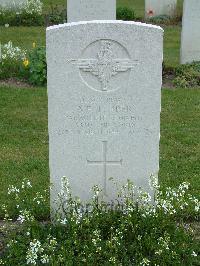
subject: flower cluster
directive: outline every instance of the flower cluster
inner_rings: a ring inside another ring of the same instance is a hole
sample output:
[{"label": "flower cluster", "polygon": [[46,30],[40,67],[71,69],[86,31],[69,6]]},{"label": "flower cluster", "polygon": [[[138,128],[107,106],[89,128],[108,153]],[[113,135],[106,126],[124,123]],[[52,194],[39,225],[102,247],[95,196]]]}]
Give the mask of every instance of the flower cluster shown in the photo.
[{"label": "flower cluster", "polygon": [[8,195],[13,195],[15,199],[18,199],[21,192],[30,188],[32,188],[32,186],[30,180],[26,179],[24,179],[21,184],[21,185],[17,187],[17,186],[12,185],[8,186]]},{"label": "flower cluster", "polygon": [[[35,239],[31,242],[30,243],[29,248],[27,252],[26,258],[27,262],[27,264],[31,264],[36,265],[37,263],[38,258],[39,254],[41,254],[44,250],[41,246],[41,242],[38,240]],[[44,257],[42,257],[42,260],[44,260]],[[45,261],[46,263],[46,259],[47,259],[46,257]]]},{"label": "flower cluster", "polygon": [[12,45],[14,44],[10,41],[9,42],[1,46],[1,56],[2,64],[6,61],[10,60],[13,61],[13,60],[17,61],[21,61],[25,60],[26,56],[26,50],[20,48]]},{"label": "flower cluster", "polygon": [[29,0],[21,1],[21,2],[17,4],[15,3],[19,0],[15,0],[16,2],[12,1],[14,2],[9,6],[3,7],[0,5],[0,25],[3,26],[7,27],[12,26],[39,26],[44,25],[43,8],[43,4],[41,0]]},{"label": "flower cluster", "polygon": [[42,15],[43,5],[43,3],[39,0],[27,0],[26,2],[21,4],[21,10],[27,14],[31,15],[35,14]]},{"label": "flower cluster", "polygon": [[169,245],[171,241],[170,242],[170,237],[167,233],[164,237],[159,237],[158,240],[158,246],[159,248],[156,252],[155,250],[155,254],[158,254],[160,256],[166,249],[168,252],[169,248]]},{"label": "flower cluster", "polygon": [[157,208],[163,210],[165,214],[175,215],[177,212],[181,212],[186,209],[189,205],[193,206],[195,212],[198,213],[199,211],[200,205],[200,201],[196,198],[188,193],[189,188],[190,184],[186,182],[181,183],[178,188],[174,188],[168,187],[165,191],[159,190],[157,191],[156,204]]},{"label": "flower cluster", "polygon": [[27,249],[26,256],[26,264],[31,264],[35,265],[39,262],[43,264],[49,264],[49,263],[51,259],[51,255],[48,255],[54,253],[57,246],[57,242],[56,238],[55,238],[50,235],[49,234],[46,240],[43,244],[39,240],[35,239],[31,241],[30,240],[28,251]]},{"label": "flower cluster", "polygon": [[17,220],[21,223],[27,222],[31,222],[34,221],[34,215],[33,217],[29,210],[20,210],[20,214]]},{"label": "flower cluster", "polygon": [[8,10],[13,12],[18,16],[24,12],[24,13],[32,15],[33,14],[37,14],[41,15],[42,14],[43,6],[43,2],[42,4],[41,0],[25,0],[27,1],[23,1],[17,4],[13,1],[12,5],[11,5],[7,7],[2,7],[0,4],[0,15],[2,15],[8,11]]}]

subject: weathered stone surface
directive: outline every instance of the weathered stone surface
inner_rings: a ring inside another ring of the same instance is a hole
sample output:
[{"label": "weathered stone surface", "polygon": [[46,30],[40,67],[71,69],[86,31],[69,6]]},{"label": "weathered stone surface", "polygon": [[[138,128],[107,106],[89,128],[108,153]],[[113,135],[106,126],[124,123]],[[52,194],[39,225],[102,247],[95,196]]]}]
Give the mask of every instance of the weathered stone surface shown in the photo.
[{"label": "weathered stone surface", "polygon": [[95,20],[115,20],[116,18],[116,0],[68,0],[67,5],[67,14],[68,22],[86,21]]},{"label": "weathered stone surface", "polygon": [[181,62],[182,64],[186,63],[190,63],[194,61],[200,61],[200,1],[198,0],[185,0],[184,3],[183,20],[182,27],[181,48]]},{"label": "weathered stone surface", "polygon": [[156,16],[161,15],[163,15],[174,16],[176,13],[177,0],[145,0],[145,17],[147,18]]},{"label": "weathered stone surface", "polygon": [[0,6],[7,7],[11,8],[9,7],[15,8],[16,6],[16,8],[22,5],[26,0],[0,0]]},{"label": "weathered stone surface", "polygon": [[53,185],[51,196],[52,203],[60,189],[62,176],[68,177],[74,194],[84,200],[90,199],[92,186],[99,185],[108,199],[115,199],[115,188],[109,178],[113,177],[118,184],[123,184],[129,179],[149,192],[149,178],[151,174],[157,174],[159,169],[159,145],[162,69],[162,54],[163,32],[160,27],[140,23],[116,21],[95,21],[89,22],[71,23],[47,28],[47,42],[49,121],[50,174]]}]

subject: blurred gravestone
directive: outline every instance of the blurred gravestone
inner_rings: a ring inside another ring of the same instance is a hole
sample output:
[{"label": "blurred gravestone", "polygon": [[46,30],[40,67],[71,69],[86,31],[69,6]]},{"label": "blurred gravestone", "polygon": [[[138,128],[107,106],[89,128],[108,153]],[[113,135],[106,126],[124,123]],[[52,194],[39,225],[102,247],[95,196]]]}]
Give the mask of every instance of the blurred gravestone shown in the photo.
[{"label": "blurred gravestone", "polygon": [[0,6],[4,7],[5,8],[17,8],[21,6],[22,4],[26,2],[26,0],[0,0]]},{"label": "blurred gravestone", "polygon": [[177,0],[145,0],[145,17],[148,18],[149,18],[162,15],[166,15],[172,17],[176,14],[176,12]]},{"label": "blurred gravestone", "polygon": [[182,26],[181,48],[181,62],[182,64],[194,62],[192,61],[200,61],[200,0],[185,0],[184,3],[183,19]]},{"label": "blurred gravestone", "polygon": [[116,18],[116,0],[68,0],[67,5],[67,14],[68,22],[86,21],[95,20],[115,20]]}]

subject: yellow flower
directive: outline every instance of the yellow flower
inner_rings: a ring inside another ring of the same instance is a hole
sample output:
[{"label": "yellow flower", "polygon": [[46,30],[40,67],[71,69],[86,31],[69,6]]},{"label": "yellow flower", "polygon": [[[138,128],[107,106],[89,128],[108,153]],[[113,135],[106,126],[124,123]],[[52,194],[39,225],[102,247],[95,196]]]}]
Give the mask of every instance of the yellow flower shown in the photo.
[{"label": "yellow flower", "polygon": [[34,41],[32,45],[34,49],[36,47],[36,43]]},{"label": "yellow flower", "polygon": [[26,68],[29,64],[29,60],[28,59],[24,59],[23,64]]}]

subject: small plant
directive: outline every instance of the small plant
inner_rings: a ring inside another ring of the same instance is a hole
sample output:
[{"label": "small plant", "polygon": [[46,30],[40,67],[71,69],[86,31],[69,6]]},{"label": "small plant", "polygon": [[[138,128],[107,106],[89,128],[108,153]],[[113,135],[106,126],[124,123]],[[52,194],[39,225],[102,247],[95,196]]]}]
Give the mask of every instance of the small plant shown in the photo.
[{"label": "small plant", "polygon": [[61,24],[66,22],[67,20],[67,12],[64,8],[64,10],[60,10],[57,5],[53,6],[55,5],[51,4],[51,11],[47,16],[47,21],[48,19],[47,24],[50,25]]},{"label": "small plant", "polygon": [[21,69],[24,59],[25,61],[26,55],[26,51],[18,47],[15,47],[11,41],[8,42],[8,43],[1,46],[1,50],[0,67],[0,79],[4,79],[12,77],[16,77],[20,78],[21,76]]},{"label": "small plant", "polygon": [[46,51],[45,47],[35,47],[29,52],[27,66],[25,66],[25,69],[28,76],[27,77],[28,80],[31,84],[41,86],[46,85],[47,79],[47,72],[46,55]]},{"label": "small plant", "polygon": [[135,20],[136,16],[135,18],[135,12],[131,9],[127,7],[118,7],[117,10],[117,19],[120,20],[128,21]]},{"label": "small plant", "polygon": [[175,77],[174,82],[173,80],[175,86],[185,88],[196,87],[200,87],[200,62],[195,62],[191,64],[179,65],[175,70]]},{"label": "small plant", "polygon": [[[5,214],[5,220],[9,221],[13,219],[14,219],[22,223],[25,221],[34,221],[36,216],[38,220],[42,220],[44,216],[48,217],[47,213],[49,212],[48,201],[48,192],[50,192],[46,190],[42,192],[37,191],[34,195],[33,192],[33,188],[30,180],[26,179],[23,179],[20,185],[17,186],[11,185],[8,186],[8,197],[12,199],[12,200],[9,205],[5,206],[3,203],[2,206],[3,211]],[[9,213],[12,213],[12,217],[11,217]]]},{"label": "small plant", "polygon": [[160,16],[156,16],[150,17],[149,16],[148,21],[155,24],[170,24],[171,20],[172,20],[169,16],[165,15],[158,15]]}]

